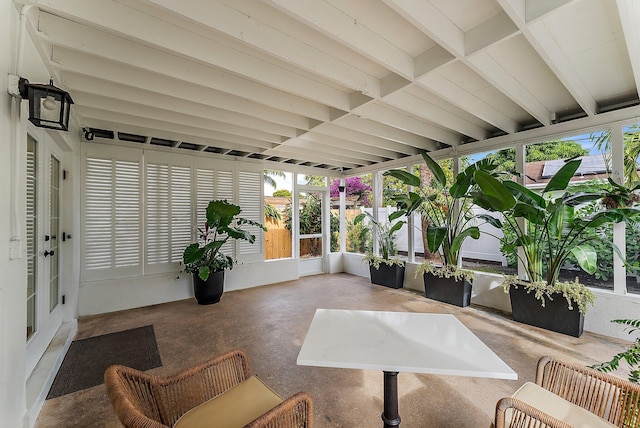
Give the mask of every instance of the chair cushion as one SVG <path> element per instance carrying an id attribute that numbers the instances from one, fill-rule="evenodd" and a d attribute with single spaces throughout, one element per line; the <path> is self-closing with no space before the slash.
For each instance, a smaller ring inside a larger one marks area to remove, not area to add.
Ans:
<path id="1" fill-rule="evenodd" d="M 234 387 L 198 406 L 184 414 L 175 424 L 174 428 L 241 428 L 258 417 L 275 407 L 284 400 L 257 377 L 253 376 Z"/>
<path id="2" fill-rule="evenodd" d="M 576 428 L 616 427 L 614 425 L 583 408 L 570 402 L 532 382 L 527 382 L 514 393 L 512 397 L 520 400 Z"/>

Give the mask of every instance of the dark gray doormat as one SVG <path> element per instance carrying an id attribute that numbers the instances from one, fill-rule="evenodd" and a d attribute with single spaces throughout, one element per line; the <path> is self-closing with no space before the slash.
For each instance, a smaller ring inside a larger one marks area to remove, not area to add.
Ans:
<path id="1" fill-rule="evenodd" d="M 47 399 L 55 398 L 67 394 L 102 384 L 105 370 L 111 365 L 118 364 L 144 371 L 161 366 L 162 362 L 159 354 L 153 326 L 149 325 L 132 329 L 74 341 L 72 342 L 48 394 Z"/>

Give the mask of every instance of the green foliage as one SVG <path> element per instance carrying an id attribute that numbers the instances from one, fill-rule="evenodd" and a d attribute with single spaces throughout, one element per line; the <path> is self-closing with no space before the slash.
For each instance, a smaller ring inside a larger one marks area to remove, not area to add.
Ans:
<path id="1" fill-rule="evenodd" d="M 258 227 L 265 231 L 267 230 L 262 224 L 239 216 L 242 209 L 238 206 L 230 203 L 226 200 L 211 200 L 207 206 L 206 215 L 207 220 L 203 228 L 198 228 L 199 241 L 186 247 L 183 253 L 183 261 L 186 272 L 197 273 L 202 280 L 206 281 L 211 273 L 224 269 L 232 269 L 235 262 L 232 258 L 220 252 L 220 248 L 231 239 L 245 240 L 251 243 L 255 242 L 256 236 L 243 228 L 245 225 Z"/>
<path id="2" fill-rule="evenodd" d="M 574 141 L 554 140 L 526 146 L 526 162 L 532 162 L 545 160 L 562 159 L 572 158 L 578 156 L 588 155 L 588 150 L 584 149 L 580 144 Z M 516 171 L 515 156 L 515 149 L 511 148 L 488 154 L 486 158 L 490 160 L 497 166 L 497 170 L 514 173 Z"/>
<path id="3" fill-rule="evenodd" d="M 276 181 L 274 177 L 286 178 L 286 174 L 282 171 L 276 170 L 264 170 L 263 173 L 263 179 L 264 183 L 269 185 L 275 189 L 276 189 L 277 185 Z"/>
<path id="4" fill-rule="evenodd" d="M 474 203 L 490 211 L 501 212 L 504 216 L 504 224 L 495 218 L 491 221 L 512 233 L 505 235 L 502 248 L 507 253 L 518 254 L 528 278 L 535 283 L 546 283 L 548 287 L 554 287 L 561 269 L 571 254 L 582 269 L 591 274 L 595 272 L 597 264 L 597 253 L 591 244 L 594 235 L 586 232 L 590 229 L 595 229 L 605 224 L 623 221 L 634 221 L 639 216 L 640 211 L 632 208 L 616 208 L 599 210 L 591 215 L 583 217 L 575 207 L 607 196 L 607 193 L 595 192 L 571 193 L 567 191 L 570 180 L 582 161 L 578 159 L 569 161 L 551 178 L 540 195 L 510 180 L 500 181 L 480 170 L 474 174 L 481 191 L 474 193 Z M 521 226 L 522 218 L 534 226 L 527 231 Z M 522 257 L 518 253 L 518 248 L 522 248 Z"/>
<path id="5" fill-rule="evenodd" d="M 624 149 L 624 178 L 626 183 L 632 183 L 640 181 L 640 177 L 638 173 L 638 163 L 640 159 L 640 125 L 634 125 L 627 130 L 623 135 Z M 590 138 L 595 139 L 595 146 L 605 153 L 608 159 L 608 163 L 611 164 L 611 130 L 607 129 L 598 135 L 593 134 Z"/>
<path id="6" fill-rule="evenodd" d="M 265 218 L 271 219 L 275 219 L 279 220 L 281 219 L 281 215 L 280 214 L 274 206 L 267 203 L 265 203 L 264 206 L 265 214 Z"/>
<path id="7" fill-rule="evenodd" d="M 340 226 L 340 220 L 339 215 L 334 213 L 330 213 L 330 252 L 338 252 L 340 249 L 340 244 L 339 240 L 340 236 L 339 232 Z"/>
<path id="8" fill-rule="evenodd" d="M 423 158 L 431 173 L 431 183 L 424 183 L 421 178 L 402 170 L 397 169 L 385 172 L 384 176 L 391 176 L 400 180 L 408 186 L 414 186 L 415 190 L 394 197 L 397 206 L 401 213 L 408 217 L 414 212 L 419 212 L 429 220 L 429 225 L 424 231 L 429 251 L 434 253 L 439 251 L 444 265 L 457 265 L 460 257 L 461 246 L 467 237 L 478 239 L 481 232 L 475 222 L 472 210 L 471 195 L 476 186 L 474 173 L 479 170 L 484 171 L 489 175 L 495 170 L 495 166 L 489 160 L 481 160 L 469 166 L 452 180 L 442 165 L 435 161 L 425 152 L 421 152 Z"/>
<path id="9" fill-rule="evenodd" d="M 611 372 L 617 370 L 621 361 L 625 360 L 629 367 L 628 380 L 634 383 L 640 383 L 640 336 L 637 336 L 631 346 L 623 352 L 617 354 L 609 361 L 590 366 L 590 367 L 603 372 Z M 625 330 L 630 334 L 631 334 L 640 330 L 640 319 L 617 319 L 611 321 L 615 323 L 628 326 Z"/>
<path id="10" fill-rule="evenodd" d="M 371 228 L 366 225 L 362 222 L 355 223 L 353 219 L 346 222 L 347 238 L 347 251 L 355 253 L 364 253 L 371 252 L 372 245 L 371 242 Z"/>
<path id="11" fill-rule="evenodd" d="M 382 222 L 375 220 L 373 216 L 367 212 L 362 213 L 355 217 L 353 221 L 354 225 L 361 223 L 366 217 L 372 225 L 372 229 L 380 246 L 380 251 L 382 260 L 387 261 L 395 257 L 392 256 L 397 255 L 397 247 L 395 241 L 395 233 L 407 222 L 403 221 L 396 221 L 403 213 L 398 211 L 388 215 L 388 221 Z M 370 256 L 375 259 L 375 256 Z"/>
<path id="12" fill-rule="evenodd" d="M 274 197 L 282 197 L 291 198 L 292 195 L 290 190 L 284 189 L 279 189 L 275 191 L 274 191 L 272 195 Z"/>
<path id="13" fill-rule="evenodd" d="M 311 186 L 316 186 L 325 187 L 326 185 L 326 177 L 324 176 L 308 175 L 305 176 L 306 180 L 306 185 Z"/>

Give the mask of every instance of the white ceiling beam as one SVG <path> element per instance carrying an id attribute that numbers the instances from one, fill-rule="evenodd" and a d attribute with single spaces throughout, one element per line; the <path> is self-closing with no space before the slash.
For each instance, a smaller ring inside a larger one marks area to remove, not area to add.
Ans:
<path id="1" fill-rule="evenodd" d="M 426 89 L 456 106 L 466 111 L 484 121 L 508 133 L 514 133 L 518 131 L 518 123 L 495 108 L 486 103 L 467 91 L 438 73 L 429 73 L 417 79 L 420 84 Z"/>
<path id="2" fill-rule="evenodd" d="M 127 55 L 126 64 L 137 63 L 135 56 L 136 45 L 154 46 L 157 53 L 163 51 L 178 57 L 188 58 L 191 63 L 199 62 L 224 69 L 236 73 L 274 88 L 341 109 L 347 109 L 349 105 L 349 98 L 348 94 L 318 81 L 222 44 L 216 41 L 174 26 L 168 31 L 168 23 L 113 2 L 98 2 L 94 0 L 84 0 L 81 4 L 90 3 L 94 10 L 87 14 L 85 8 L 77 7 L 75 1 L 71 7 L 68 0 L 49 0 L 48 5 L 55 3 L 57 7 L 48 9 L 58 13 L 71 14 L 77 20 L 89 20 L 99 18 L 99 23 L 110 29 L 109 33 L 95 30 L 91 28 L 46 12 L 41 12 L 39 29 L 48 36 L 52 43 L 102 56 Z M 131 17 L 122 19 L 124 15 L 131 15 L 139 19 L 126 26 Z M 123 34 L 134 43 L 112 33 Z M 150 58 L 143 57 L 147 62 Z"/>
<path id="3" fill-rule="evenodd" d="M 314 130 L 299 137 L 301 139 L 315 143 L 317 148 L 320 145 L 324 145 L 329 146 L 328 150 L 336 150 L 341 151 L 345 149 L 355 153 L 360 153 L 363 158 L 370 160 L 379 159 L 375 162 L 396 158 L 398 153 L 389 150 L 378 148 L 352 141 L 342 139 L 318 132 Z"/>
<path id="4" fill-rule="evenodd" d="M 636 0 L 617 0 L 617 4 L 619 15 L 621 21 L 628 53 L 634 77 L 636 88 L 636 92 L 640 93 L 640 8 L 640 3 Z"/>
<path id="5" fill-rule="evenodd" d="M 374 61 L 406 79 L 414 79 L 413 58 L 381 36 L 374 30 L 367 27 L 353 17 L 328 2 L 315 0 L 267 0 L 267 2 L 288 15 L 303 22 L 366 57 Z"/>
<path id="6" fill-rule="evenodd" d="M 256 103 L 259 107 L 269 105 L 264 110 L 266 115 L 273 108 L 322 121 L 330 120 L 330 108 L 318 103 L 280 91 L 265 86 L 213 68 L 207 67 L 165 54 L 152 49 L 142 48 L 137 51 L 140 56 L 130 64 L 124 63 L 127 59 L 117 54 L 111 58 L 105 58 L 56 46 L 53 59 L 59 68 L 96 77 L 102 80 L 117 82 L 131 82 L 133 86 L 146 87 L 137 83 L 145 79 L 151 87 L 161 87 L 171 95 L 175 95 L 175 90 L 182 91 L 187 96 L 199 91 L 204 95 L 214 98 L 217 94 L 206 90 L 208 88 Z M 230 106 L 236 105 L 240 108 L 245 105 L 236 101 L 229 101 Z M 301 129 L 305 129 L 309 126 L 307 122 Z M 257 108 L 248 108 L 249 113 Z M 154 64 L 160 64 L 159 68 Z"/>
<path id="7" fill-rule="evenodd" d="M 333 145 L 327 144 L 326 140 L 315 138 L 311 134 L 306 134 L 300 137 L 291 139 L 285 142 L 281 147 L 287 147 L 285 148 L 294 147 L 318 152 L 320 147 L 319 143 L 336 147 Z M 352 145 L 348 148 L 343 145 L 343 146 L 335 150 L 328 150 L 332 153 L 335 153 L 342 157 L 357 160 L 362 160 L 373 163 L 377 163 L 389 160 L 388 158 L 373 155 L 361 152 L 356 150 L 352 150 Z"/>
<path id="8" fill-rule="evenodd" d="M 575 2 L 575 0 L 519 0 L 518 3 L 525 2 L 525 10 L 526 22 L 529 23 L 538 20 L 560 8 Z"/>
<path id="9" fill-rule="evenodd" d="M 525 38 L 585 112 L 589 117 L 598 113 L 598 107 L 596 101 L 582 80 L 577 70 L 573 67 L 565 54 L 560 48 L 543 21 L 538 20 L 527 26 L 525 0 L 496 0 L 518 27 Z"/>
<path id="10" fill-rule="evenodd" d="M 336 120 L 331 123 L 359 132 L 383 139 L 388 140 L 407 146 L 405 151 L 412 152 L 417 148 L 421 148 L 425 150 L 433 150 L 437 148 L 437 143 L 432 140 L 416 134 L 379 122 L 350 114 Z M 406 152 L 394 148 L 394 150 L 404 153 Z M 372 139 L 372 143 L 376 142 Z"/>
<path id="11" fill-rule="evenodd" d="M 551 124 L 551 112 L 534 97 L 527 88 L 515 79 L 486 53 L 485 49 L 477 50 L 467 57 L 466 53 L 465 34 L 447 17 L 441 12 L 430 1 L 396 0 L 384 0 L 385 3 L 428 36 L 436 41 L 458 59 L 516 103 L 540 122 L 546 125 Z"/>
<path id="12" fill-rule="evenodd" d="M 219 32 L 288 63 L 292 63 L 301 68 L 347 87 L 364 93 L 373 97 L 378 97 L 380 93 L 380 81 L 356 68 L 324 52 L 270 26 L 268 22 L 260 22 L 260 16 L 250 16 L 227 5 L 213 0 L 203 1 L 177 2 L 173 0 L 150 0 L 151 2 L 185 18 Z M 286 45 L 286 49 L 281 48 Z"/>
<path id="13" fill-rule="evenodd" d="M 98 58 L 94 58 L 90 61 L 83 62 L 95 64 L 87 71 L 92 74 L 83 74 L 64 68 L 62 83 L 68 87 L 88 92 L 92 90 L 97 93 L 107 95 L 111 93 L 112 87 L 117 86 L 127 90 L 135 89 L 168 98 L 189 101 L 212 108 L 240 114 L 261 121 L 298 129 L 310 129 L 310 119 L 300 115 L 269 107 L 250 100 L 227 93 L 156 74 L 144 72 L 137 68 L 122 66 L 112 73 L 113 64 Z M 74 70 L 83 71 L 78 69 L 74 66 Z"/>
<path id="14" fill-rule="evenodd" d="M 354 109 L 354 113 L 392 127 L 425 137 L 432 140 L 439 141 L 452 146 L 459 144 L 461 139 L 459 135 L 455 133 L 417 119 L 407 114 L 386 107 L 377 103 L 370 103 Z M 432 143 L 426 143 L 422 148 L 433 147 Z"/>
<path id="15" fill-rule="evenodd" d="M 417 150 L 408 145 L 355 130 L 344 127 L 336 123 L 327 123 L 319 126 L 313 129 L 310 134 L 320 134 L 323 138 L 328 136 L 334 138 L 338 141 L 342 141 L 344 146 L 353 144 L 359 150 L 385 157 L 394 158 L 401 154 L 416 154 Z"/>
<path id="16" fill-rule="evenodd" d="M 507 13 L 502 12 L 464 33 L 465 43 L 465 55 L 469 55 L 475 52 L 486 48 L 514 36 L 519 32 L 519 28 L 516 26 Z"/>
<path id="17" fill-rule="evenodd" d="M 385 103 L 409 113 L 413 116 L 449 129 L 461 134 L 469 136 L 477 140 L 486 139 L 488 135 L 486 130 L 447 111 L 435 105 L 425 101 L 411 94 L 404 91 L 398 91 L 385 97 L 383 101 Z"/>
<path id="18" fill-rule="evenodd" d="M 160 108 L 167 111 L 175 111 L 187 115 L 260 131 L 271 134 L 291 137 L 297 134 L 296 128 L 288 127 L 247 116 L 239 113 L 195 103 L 187 100 L 167 96 L 132 87 L 123 86 L 115 83 L 100 81 L 87 76 L 77 75 L 70 76 L 65 73 L 65 82 L 73 92 L 75 103 L 84 104 L 83 100 L 88 100 L 86 106 L 91 104 L 90 98 L 95 96 L 128 103 Z"/>
<path id="19" fill-rule="evenodd" d="M 212 130 L 192 127 L 143 117 L 134 116 L 127 114 L 94 108 L 88 107 L 76 106 L 79 115 L 87 120 L 92 119 L 105 122 L 120 123 L 127 125 L 137 126 L 149 130 L 144 135 L 153 134 L 154 130 L 158 130 L 172 132 L 183 136 L 178 140 L 189 141 L 190 136 L 222 141 L 226 142 L 226 148 L 247 151 L 251 150 L 260 153 L 265 150 L 277 146 L 277 144 Z"/>
<path id="20" fill-rule="evenodd" d="M 307 161 L 323 163 L 325 164 L 353 168 L 369 164 L 369 162 L 362 161 L 361 159 L 345 156 L 335 153 L 328 153 L 322 150 L 297 147 L 289 145 L 284 145 L 266 151 L 262 154 L 266 155 L 287 156 L 293 158 L 299 158 Z"/>
<path id="21" fill-rule="evenodd" d="M 77 103 L 85 107 L 120 113 L 138 117 L 161 121 L 170 124 L 174 124 L 189 127 L 212 130 L 229 134 L 267 142 L 277 144 L 282 141 L 282 136 L 225 122 L 189 115 L 173 110 L 163 109 L 95 95 L 88 95 L 79 91 L 73 95 L 77 98 Z"/>

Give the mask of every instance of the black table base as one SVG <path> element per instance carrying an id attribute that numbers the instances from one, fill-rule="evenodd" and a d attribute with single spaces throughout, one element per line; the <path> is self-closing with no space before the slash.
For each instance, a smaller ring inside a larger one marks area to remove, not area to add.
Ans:
<path id="1" fill-rule="evenodd" d="M 398 413 L 398 399 L 397 378 L 398 372 L 390 372 L 384 371 L 384 409 L 381 417 L 383 421 L 383 428 L 395 428 L 400 426 L 401 419 Z"/>

